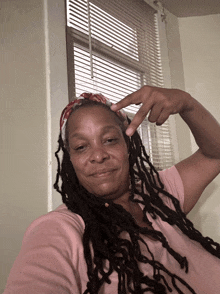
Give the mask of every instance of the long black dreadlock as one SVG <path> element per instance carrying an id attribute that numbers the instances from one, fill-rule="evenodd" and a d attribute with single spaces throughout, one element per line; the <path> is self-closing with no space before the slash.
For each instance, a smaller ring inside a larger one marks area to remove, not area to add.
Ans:
<path id="1" fill-rule="evenodd" d="M 177 281 L 187 288 L 191 293 L 196 293 L 185 281 L 165 268 L 162 264 L 155 259 L 148 246 L 141 236 L 145 235 L 161 242 L 163 247 L 177 260 L 183 270 L 188 271 L 188 263 L 186 257 L 183 257 L 177 252 L 170 247 L 164 235 L 160 232 L 149 228 L 152 225 L 147 216 L 147 211 L 155 220 L 158 216 L 164 221 L 171 225 L 175 225 L 186 235 L 191 239 L 200 243 L 205 249 L 216 257 L 220 258 L 220 245 L 207 237 L 203 237 L 201 233 L 195 229 L 191 221 L 187 219 L 180 207 L 179 202 L 176 198 L 164 190 L 164 186 L 160 179 L 159 174 L 151 163 L 140 138 L 137 132 L 130 138 L 127 137 L 124 129 L 122 129 L 125 139 L 128 143 L 131 186 L 131 191 L 130 200 L 139 203 L 143 205 L 144 218 L 142 219 L 150 226 L 146 227 L 139 227 L 132 216 L 120 205 L 110 202 L 108 207 L 105 206 L 106 201 L 89 193 L 79 182 L 72 164 L 70 160 L 67 143 L 63 141 L 61 133 L 58 140 L 59 146 L 55 154 L 58 162 L 58 166 L 57 175 L 54 187 L 62 196 L 63 203 L 65 203 L 68 209 L 82 217 L 85 223 L 85 229 L 83 237 L 84 254 L 87 265 L 88 280 L 87 288 L 84 294 L 97 294 L 104 283 L 110 283 L 110 275 L 115 271 L 118 275 L 118 294 L 134 293 L 132 294 L 151 293 L 164 294 L 173 291 L 163 275 L 170 276 L 173 287 L 179 293 L 183 293 L 177 285 Z M 143 274 L 139 268 L 139 263 L 149 264 L 153 270 L 153 276 L 149 277 Z M 174 210 L 170 208 L 164 203 L 159 194 L 162 194 L 171 200 L 175 208 Z M 140 243 L 145 245 L 150 257 L 143 255 L 140 249 Z M 63 153 L 62 164 L 60 161 L 58 154 L 62 149 Z M 122 232 L 126 232 L 129 238 L 121 238 Z M 141 184 L 141 190 L 135 186 L 138 180 Z M 111 111 L 107 106 L 101 105 L 110 111 Z M 60 188 L 59 185 L 60 179 L 62 183 Z M 139 198 L 133 197 L 139 194 Z"/>

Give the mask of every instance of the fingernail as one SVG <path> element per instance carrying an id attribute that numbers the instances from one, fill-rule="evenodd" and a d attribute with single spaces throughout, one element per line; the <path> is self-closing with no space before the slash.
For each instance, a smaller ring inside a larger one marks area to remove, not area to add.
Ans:
<path id="1" fill-rule="evenodd" d="M 112 103 L 111 108 L 113 111 L 117 109 L 117 107 L 114 103 L 113 105 Z"/>
<path id="2" fill-rule="evenodd" d="M 126 131 L 126 135 L 129 136 L 133 135 L 132 134 L 132 129 L 128 128 Z"/>

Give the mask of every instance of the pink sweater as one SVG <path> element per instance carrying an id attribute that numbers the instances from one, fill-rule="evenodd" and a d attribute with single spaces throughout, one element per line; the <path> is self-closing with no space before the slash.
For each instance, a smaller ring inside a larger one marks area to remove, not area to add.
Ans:
<path id="1" fill-rule="evenodd" d="M 3 294 L 59 294 L 80 294 L 84 292 L 88 280 L 87 273 L 87 268 L 83 252 L 82 238 L 84 230 L 84 223 L 81 217 L 67 210 L 66 205 L 61 205 L 54 211 L 42 216 L 33 222 L 26 231 L 23 241 L 21 250 L 11 270 L 5 290 Z M 169 270 L 185 280 L 194 290 L 198 294 L 220 294 L 220 260 L 207 252 L 196 242 L 189 240 L 182 232 L 159 219 L 154 221 L 149 216 L 154 228 L 161 231 L 167 239 L 171 247 L 173 248 L 183 256 L 186 256 L 189 263 L 189 271 L 187 275 L 181 268 L 175 259 L 162 247 L 160 242 L 150 240 L 145 238 L 156 260 L 162 263 Z M 182 207 L 184 199 L 184 193 L 181 179 L 175 167 L 169 169 L 159 173 L 167 191 L 176 196 L 179 200 Z M 113 294 L 117 293 L 117 274 L 113 273 L 111 276 L 111 285 L 104 285 L 99 293 L 104 294 Z M 152 274 L 149 266 L 145 265 L 141 269 L 150 276 Z M 184 294 L 191 293 L 186 288 L 178 284 Z M 173 283 L 166 277 L 171 287 Z M 145 252 L 146 256 L 150 253 Z M 172 294 L 177 293 L 173 290 Z"/>

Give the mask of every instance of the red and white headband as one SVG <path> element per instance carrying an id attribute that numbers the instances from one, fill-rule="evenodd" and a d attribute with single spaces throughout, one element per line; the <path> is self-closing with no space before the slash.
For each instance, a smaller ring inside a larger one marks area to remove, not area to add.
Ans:
<path id="1" fill-rule="evenodd" d="M 104 96 L 102 94 L 98 94 L 88 93 L 84 92 L 86 93 L 83 93 L 78 97 L 74 100 L 69 103 L 63 110 L 61 114 L 60 121 L 60 128 L 62 139 L 65 140 L 65 133 L 67 121 L 70 115 L 74 109 L 77 105 L 81 105 L 83 100 L 87 99 L 90 100 L 105 104 L 106 105 L 110 108 L 112 104 L 109 99 L 108 99 Z M 126 113 L 122 110 L 118 111 L 116 113 L 119 117 L 123 119 L 126 126 L 128 125 Z"/>

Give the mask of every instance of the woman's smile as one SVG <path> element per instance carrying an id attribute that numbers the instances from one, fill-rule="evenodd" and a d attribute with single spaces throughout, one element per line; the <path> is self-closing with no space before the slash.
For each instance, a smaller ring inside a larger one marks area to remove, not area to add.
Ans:
<path id="1" fill-rule="evenodd" d="M 102 178 L 112 176 L 116 171 L 116 169 L 109 169 L 105 170 L 101 170 L 96 172 L 90 175 L 96 178 Z"/>

